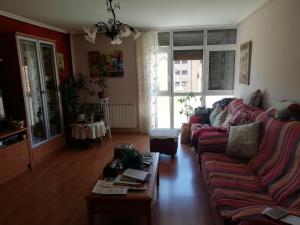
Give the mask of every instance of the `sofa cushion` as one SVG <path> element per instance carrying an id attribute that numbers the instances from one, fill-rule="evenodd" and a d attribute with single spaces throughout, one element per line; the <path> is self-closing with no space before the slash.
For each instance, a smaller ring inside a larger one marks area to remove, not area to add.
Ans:
<path id="1" fill-rule="evenodd" d="M 225 108 L 229 103 L 235 99 L 236 98 L 224 98 L 220 100 L 219 100 L 212 104 L 214 105 L 212 105 L 214 109 L 217 105 L 219 105 L 223 108 Z"/>
<path id="2" fill-rule="evenodd" d="M 217 115 L 213 124 L 214 127 L 222 127 L 223 124 L 227 117 L 228 112 L 224 110 L 225 111 L 223 111 Z"/>
<path id="3" fill-rule="evenodd" d="M 239 175 L 244 176 L 250 176 L 254 173 L 253 172 L 249 166 L 242 161 L 232 163 L 232 162 L 211 161 L 202 161 L 202 162 L 201 166 L 203 175 L 207 181 L 214 178 L 227 178 L 234 177 Z"/>
<path id="4" fill-rule="evenodd" d="M 277 119 L 281 120 L 298 119 L 300 118 L 300 105 L 289 101 L 284 100 L 277 103 L 273 106 L 268 109 L 267 112 L 270 116 L 274 117 Z"/>
<path id="5" fill-rule="evenodd" d="M 258 146 L 258 139 L 259 135 L 260 123 L 259 122 L 255 122 L 253 123 L 237 126 L 232 126 L 230 129 L 228 143 L 226 151 L 226 154 L 229 156 L 248 159 L 253 157 L 256 154 Z"/>
<path id="6" fill-rule="evenodd" d="M 232 116 L 231 120 L 229 122 L 230 125 L 233 126 L 241 125 L 246 124 L 251 122 L 251 114 L 256 111 L 261 111 L 261 109 L 254 107 L 249 106 L 245 104 L 241 104 L 231 112 Z"/>
<path id="7" fill-rule="evenodd" d="M 230 121 L 232 118 L 232 113 L 228 113 L 225 120 L 222 125 L 224 128 L 229 128 L 230 126 Z"/>
<path id="8" fill-rule="evenodd" d="M 198 144 L 198 131 L 203 128 L 208 128 L 212 127 L 208 124 L 205 124 L 195 123 L 191 125 L 191 146 L 197 148 Z"/>
<path id="9" fill-rule="evenodd" d="M 217 105 L 210 114 L 209 117 L 210 124 L 213 125 L 216 118 L 218 114 L 222 112 L 223 110 L 221 106 L 219 105 Z"/>
<path id="10" fill-rule="evenodd" d="M 277 204 L 273 199 L 271 196 L 266 193 L 262 192 L 248 191 L 240 190 L 236 190 L 229 188 L 223 187 L 225 188 L 217 188 L 212 191 L 212 198 L 215 205 L 222 216 L 230 216 L 227 214 L 225 215 L 226 210 L 231 210 L 243 208 L 245 207 L 261 205 L 276 206 Z"/>
<path id="11" fill-rule="evenodd" d="M 254 107 L 259 107 L 259 106 L 261 102 L 262 95 L 260 89 L 257 89 L 257 90 L 253 92 L 248 96 L 245 98 L 243 102 L 248 105 Z"/>
<path id="12" fill-rule="evenodd" d="M 203 117 L 200 115 L 193 115 L 189 117 L 189 124 L 191 125 L 197 123 L 202 123 L 202 121 Z"/>
<path id="13" fill-rule="evenodd" d="M 199 135 L 198 136 L 198 140 L 197 151 L 200 155 L 201 154 L 205 152 L 214 152 L 223 153 L 226 151 L 226 147 L 228 142 L 228 134 L 227 130 L 222 130 L 213 128 L 213 129 L 210 130 L 210 132 L 204 132 Z"/>

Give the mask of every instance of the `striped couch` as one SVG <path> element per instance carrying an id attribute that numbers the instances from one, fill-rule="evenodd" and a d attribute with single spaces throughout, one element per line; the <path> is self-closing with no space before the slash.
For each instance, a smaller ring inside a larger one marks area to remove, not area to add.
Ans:
<path id="1" fill-rule="evenodd" d="M 200 157 L 201 168 L 207 190 L 210 196 L 212 204 L 223 218 L 231 223 L 243 225 L 262 224 L 268 224 L 272 225 L 281 223 L 272 221 L 261 214 L 262 210 L 267 206 L 276 206 L 285 208 L 293 214 L 300 215 L 300 122 L 293 121 L 287 122 L 279 121 L 270 116 L 265 112 L 260 112 L 256 111 L 250 114 L 250 122 L 258 121 L 262 123 L 260 141 L 257 155 L 249 161 L 245 161 L 227 156 L 223 153 L 203 153 Z"/>
<path id="2" fill-rule="evenodd" d="M 204 152 L 213 152 L 220 153 L 225 152 L 228 140 L 228 128 L 222 127 L 213 127 L 208 124 L 202 124 L 200 117 L 200 122 L 196 122 L 192 120 L 191 125 L 191 146 L 195 148 L 196 152 L 200 154 Z M 244 104 L 242 99 L 235 99 L 226 106 L 225 110 L 233 116 L 230 121 L 230 125 L 238 125 L 245 124 L 250 122 L 250 118 L 253 113 L 256 112 L 256 114 L 262 112 L 261 109 Z"/>

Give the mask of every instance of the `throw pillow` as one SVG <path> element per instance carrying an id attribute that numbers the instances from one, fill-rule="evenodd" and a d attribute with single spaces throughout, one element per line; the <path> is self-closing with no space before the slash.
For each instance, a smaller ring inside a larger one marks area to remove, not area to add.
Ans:
<path id="1" fill-rule="evenodd" d="M 210 114 L 209 117 L 210 124 L 213 125 L 216 117 L 217 117 L 217 115 L 223 111 L 222 107 L 219 105 L 217 105 Z"/>
<path id="2" fill-rule="evenodd" d="M 290 101 L 285 100 L 279 102 L 273 106 L 269 108 L 266 112 L 271 116 L 277 118 L 275 119 L 284 120 L 299 120 L 300 116 L 300 105 Z"/>
<path id="3" fill-rule="evenodd" d="M 227 111 L 223 111 L 217 115 L 214 122 L 213 126 L 216 127 L 221 127 L 226 119 L 227 117 L 228 112 Z"/>
<path id="4" fill-rule="evenodd" d="M 233 126 L 230 128 L 229 135 L 228 143 L 226 151 L 226 154 L 229 156 L 245 159 L 249 159 L 253 157 L 256 153 L 258 148 L 259 133 L 260 127 L 260 122 L 254 122 L 254 123 L 242 125 L 240 126 Z"/>
<path id="5" fill-rule="evenodd" d="M 209 124 L 209 116 L 211 112 L 214 109 L 210 108 L 198 107 L 196 109 L 195 107 L 194 114 L 194 115 L 198 115 L 202 116 L 201 121 L 201 123 Z"/>
<path id="6" fill-rule="evenodd" d="M 225 108 L 229 103 L 235 99 L 236 98 L 224 98 L 220 100 L 219 100 L 214 103 L 213 103 L 212 107 L 214 108 L 218 105 L 219 105 L 223 108 Z"/>
<path id="7" fill-rule="evenodd" d="M 228 113 L 226 118 L 223 124 L 221 125 L 225 128 L 228 128 L 231 124 L 230 125 L 230 121 L 232 118 L 232 114 L 230 113 Z"/>
<path id="8" fill-rule="evenodd" d="M 253 107 L 257 107 L 259 106 L 261 102 L 262 94 L 260 89 L 258 89 L 252 93 L 247 97 L 245 98 L 243 102 L 248 105 Z"/>

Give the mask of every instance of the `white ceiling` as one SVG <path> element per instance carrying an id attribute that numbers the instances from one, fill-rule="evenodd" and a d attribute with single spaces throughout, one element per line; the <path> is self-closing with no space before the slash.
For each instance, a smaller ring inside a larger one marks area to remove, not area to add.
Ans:
<path id="1" fill-rule="evenodd" d="M 230 25 L 235 25 L 249 15 L 269 0 L 124 0 L 120 0 L 121 9 L 116 12 L 117 16 L 121 22 L 126 23 L 132 26 L 140 28 L 157 28 L 180 27 L 186 26 L 191 27 Z M 110 17 L 106 9 L 105 0 L 13 0 L 0 0 L 0 9 L 7 12 L 43 23 L 65 29 L 69 31 L 81 31 L 83 26 L 95 24 L 96 22 L 105 21 Z"/>

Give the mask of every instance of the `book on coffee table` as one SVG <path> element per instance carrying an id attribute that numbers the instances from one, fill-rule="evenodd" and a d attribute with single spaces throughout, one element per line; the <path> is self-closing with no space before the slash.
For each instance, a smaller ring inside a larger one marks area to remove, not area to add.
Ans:
<path id="1" fill-rule="evenodd" d="M 141 182 L 145 182 L 146 179 L 148 175 L 148 172 L 140 170 L 128 168 L 129 169 L 127 169 L 122 173 L 122 177 L 123 176 L 130 179 L 136 180 Z"/>

